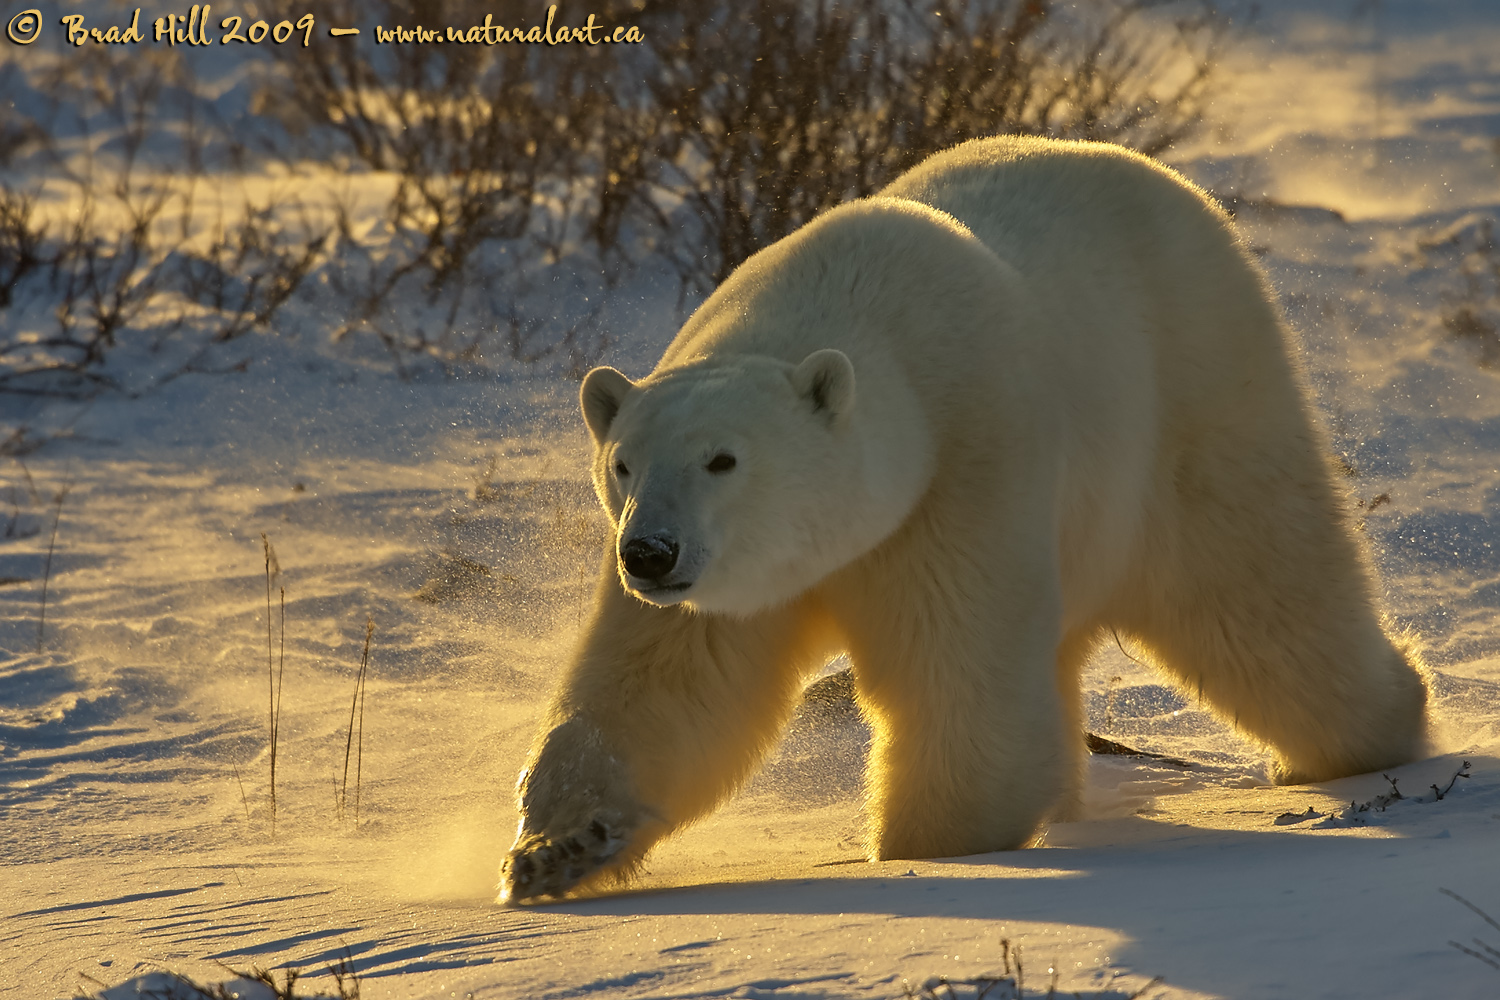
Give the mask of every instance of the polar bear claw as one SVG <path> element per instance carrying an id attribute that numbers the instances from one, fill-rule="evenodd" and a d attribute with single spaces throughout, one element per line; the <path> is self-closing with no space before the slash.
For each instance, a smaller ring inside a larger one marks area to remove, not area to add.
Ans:
<path id="1" fill-rule="evenodd" d="M 562 896 L 608 864 L 628 842 L 628 835 L 613 822 L 597 817 L 584 827 L 556 838 L 538 832 L 526 835 L 513 847 L 502 868 L 501 902 L 519 902 L 543 896 Z"/>

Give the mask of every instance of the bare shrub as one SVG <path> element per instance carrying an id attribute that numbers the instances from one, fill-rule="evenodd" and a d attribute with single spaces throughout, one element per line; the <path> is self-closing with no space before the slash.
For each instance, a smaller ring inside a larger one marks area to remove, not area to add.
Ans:
<path id="1" fill-rule="evenodd" d="M 8 185 L 0 184 L 0 308 L 10 307 L 17 288 L 29 275 L 42 269 L 47 263 L 45 244 L 46 233 L 45 226 L 36 217 L 36 195 L 14 190 Z"/>
<path id="2" fill-rule="evenodd" d="M 1466 248 L 1458 269 L 1463 288 L 1459 293 L 1448 295 L 1442 315 L 1443 324 L 1454 338 L 1476 345 L 1478 365 L 1487 368 L 1500 367 L 1500 253 L 1495 240 L 1493 219 L 1484 218 L 1476 224 L 1471 245 Z"/>
<path id="3" fill-rule="evenodd" d="M 516 253 L 488 255 L 483 251 L 526 239 L 518 255 L 536 254 L 553 264 L 566 253 L 570 235 L 579 228 L 577 191 L 585 175 L 583 153 L 610 96 L 591 83 L 608 55 L 582 46 L 392 44 L 369 46 L 327 45 L 275 51 L 277 72 L 267 79 L 259 106 L 278 115 L 297 136 L 290 155 L 345 157 L 361 170 L 392 175 L 395 188 L 383 212 L 390 241 L 340 280 L 355 309 L 334 336 L 362 329 L 375 333 L 392 350 L 464 356 L 481 345 L 455 334 L 466 299 L 483 289 L 514 284 L 522 267 Z M 471 23 L 472 11 L 463 5 L 435 0 L 409 4 L 388 0 L 356 7 L 350 0 L 329 0 L 311 5 L 320 21 L 339 24 L 453 26 Z M 436 330 L 399 329 L 385 316 L 410 317 L 390 306 L 415 294 L 440 311 Z M 537 5 L 513 0 L 485 8 L 498 24 L 534 23 Z M 532 360 L 545 354 L 524 345 L 520 319 L 508 323 L 510 354 Z M 346 216 L 339 233 L 345 249 L 355 243 Z"/>
<path id="4" fill-rule="evenodd" d="M 183 255 L 178 273 L 182 290 L 190 300 L 210 308 L 223 318 L 212 339 L 218 342 L 232 340 L 255 328 L 266 328 L 275 314 L 291 297 L 323 257 L 333 230 L 307 222 L 291 231 L 277 219 L 277 211 L 268 204 L 244 204 L 235 222 L 227 226 L 219 219 L 206 246 Z"/>
<path id="5" fill-rule="evenodd" d="M 1418 267 L 1444 269 L 1458 278 L 1443 292 L 1442 324 L 1452 338 L 1475 348 L 1477 365 L 1484 368 L 1500 367 L 1500 245 L 1497 241 L 1494 218 L 1480 213 L 1468 213 L 1445 228 L 1417 239 L 1415 261 Z"/>
<path id="6" fill-rule="evenodd" d="M 662 196 L 683 198 L 703 237 L 668 249 L 683 280 L 706 292 L 747 257 L 845 199 L 868 195 L 930 154 L 973 137 L 1014 133 L 1123 142 L 1151 155 L 1163 151 L 1198 127 L 1215 49 L 1225 27 L 1207 4 L 1136 0 L 1099 0 L 1082 6 L 1039 0 L 856 0 L 844 3 L 761 0 L 736 6 L 700 0 L 678 6 L 656 29 L 658 69 L 648 82 L 651 99 L 642 135 L 652 165 L 638 172 L 631 199 L 639 217 L 663 224 Z"/>
<path id="7" fill-rule="evenodd" d="M 355 971 L 352 950 L 344 944 L 340 959 L 325 970 L 334 979 L 334 994 L 323 991 L 311 994 L 304 992 L 306 988 L 301 982 L 305 972 L 298 967 L 283 967 L 279 983 L 274 971 L 252 965 L 247 971 L 217 963 L 235 979 L 228 982 L 201 984 L 185 976 L 169 972 L 152 972 L 115 987 L 111 992 L 117 992 L 123 987 L 131 988 L 134 995 L 151 998 L 173 998 L 177 1000 L 234 1000 L 249 993 L 247 985 L 255 989 L 256 996 L 268 992 L 277 1000 L 360 1000 L 361 977 Z M 74 1000 L 97 1000 L 98 992 Z M 84 980 L 103 986 L 91 977 L 84 975 Z"/>
<path id="8" fill-rule="evenodd" d="M 326 233 L 299 237 L 278 221 L 269 205 L 247 204 L 235 220 L 200 239 L 197 200 L 206 170 L 206 151 L 226 138 L 221 126 L 203 120 L 196 85 L 185 62 L 170 51 L 61 61 L 37 81 L 50 97 L 49 130 L 11 110 L 0 130 L 27 137 L 27 154 L 40 162 L 70 209 L 67 223 L 49 222 L 38 211 L 40 185 L 30 192 L 0 182 L 0 311 L 22 313 L 39 302 L 50 304 L 51 325 L 30 314 L 24 322 L 8 315 L 0 341 L 0 389 L 15 392 L 73 393 L 107 381 L 97 368 L 126 331 L 179 330 L 188 318 L 188 305 L 206 306 L 211 315 L 200 319 L 215 340 L 231 339 L 253 326 L 265 326 L 302 283 L 321 255 Z M 64 141 L 69 129 L 82 136 Z"/>
<path id="9" fill-rule="evenodd" d="M 1052 1000 L 1056 997 L 1059 972 L 1055 965 L 1047 969 L 1050 982 L 1044 994 L 1041 990 L 1028 990 L 1025 984 L 1025 966 L 1022 947 L 1002 938 L 1000 942 L 1003 971 L 962 980 L 951 979 L 942 976 L 932 977 L 919 985 L 903 980 L 903 996 L 908 1000 L 1025 1000 L 1029 997 Z M 1091 1000 L 1139 1000 L 1164 982 L 1159 975 L 1129 994 L 1113 989 L 1090 993 Z M 1079 1000 L 1083 1000 L 1083 994 L 1072 993 Z"/>
<path id="10" fill-rule="evenodd" d="M 0 188 L 0 273 L 0 307 L 12 308 L 27 286 L 45 271 L 48 289 L 57 302 L 52 333 L 10 334 L 0 346 L 6 365 L 0 384 L 14 391 L 31 376 L 62 371 L 87 378 L 123 329 L 133 324 L 165 283 L 162 265 L 176 243 L 162 228 L 178 192 L 140 180 L 139 157 L 152 130 L 152 117 L 181 62 L 154 56 L 136 64 L 117 59 L 60 62 L 44 75 L 43 84 L 50 97 L 55 130 L 74 125 L 84 140 L 67 148 L 55 134 L 10 112 L 7 130 L 33 138 L 33 151 L 70 192 L 71 222 L 56 227 L 37 217 L 38 192 L 21 192 L 7 184 Z M 106 141 L 96 153 L 90 137 L 103 128 Z"/>
<path id="11" fill-rule="evenodd" d="M 600 343 L 579 344 L 595 313 L 559 318 L 523 305 L 549 276 L 526 265 L 554 266 L 587 239 L 602 269 L 655 250 L 671 263 L 687 287 L 706 293 L 749 255 L 840 202 L 871 193 L 922 158 L 970 137 L 1014 132 L 1120 141 L 1152 154 L 1164 150 L 1197 127 L 1222 21 L 1200 0 L 1094 0 L 1081 6 L 1042 0 L 848 0 L 839 2 L 690 0 L 669 8 L 603 3 L 600 20 L 643 27 L 642 46 L 428 45 L 333 46 L 281 51 L 262 103 L 302 136 L 295 155 L 311 155 L 336 135 L 336 148 L 362 169 L 393 175 L 396 189 L 385 212 L 393 243 L 341 286 L 358 304 L 338 334 L 367 328 L 391 349 L 459 357 L 481 353 L 483 340 L 515 360 L 532 361 L 563 351 L 579 366 Z M 386 0 L 358 15 L 349 0 L 330 0 L 316 9 L 330 23 L 463 25 L 466 11 L 439 0 L 405 6 Z M 390 307 L 400 288 L 419 288 L 429 305 L 448 306 L 436 331 L 400 328 L 385 317 L 429 323 Z M 459 336 L 461 302 L 475 284 L 491 298 L 490 325 Z M 492 11 L 497 24 L 528 24 L 539 15 L 532 4 L 510 1 Z M 510 258 L 483 249 L 513 243 Z"/>
<path id="12" fill-rule="evenodd" d="M 609 290 L 628 269 L 649 259 L 665 262 L 688 290 L 707 292 L 752 253 L 843 201 L 872 193 L 929 154 L 971 137 L 1015 133 L 1112 140 L 1157 154 L 1197 127 L 1221 25 L 1207 0 L 753 0 L 693 0 L 649 7 L 638 0 L 601 0 L 588 11 L 606 25 L 637 25 L 646 39 L 638 45 L 296 43 L 257 50 L 261 75 L 255 104 L 260 149 L 214 118 L 179 54 L 168 48 L 66 61 L 28 80 L 54 101 L 48 115 L 32 119 L 0 107 L 0 138 L 16 142 L 4 155 L 36 172 L 39 155 L 77 209 L 66 225 L 42 221 L 36 190 L 0 185 L 0 311 L 53 303 L 51 329 L 7 323 L 0 339 L 0 388 L 20 390 L 33 375 L 60 372 L 99 382 L 102 359 L 127 331 L 206 331 L 205 345 L 267 326 L 315 273 L 341 320 L 332 337 L 376 336 L 400 372 L 414 355 L 456 368 L 497 356 L 527 363 L 553 357 L 581 375 L 607 344 L 596 323 Z M 197 199 L 225 162 L 237 169 L 268 152 L 307 177 L 356 173 L 390 186 L 370 217 L 332 187 L 314 204 L 247 203 L 205 226 Z M 315 1 L 295 8 L 277 0 L 265 16 L 314 14 L 319 24 L 358 25 L 372 43 L 375 24 L 447 28 L 473 23 L 474 9 L 444 0 Z M 484 11 L 496 24 L 530 25 L 547 14 L 531 0 L 501 0 Z M 83 127 L 85 142 L 60 143 L 52 118 L 64 111 Z M 203 371 L 199 353 L 181 371 Z"/>

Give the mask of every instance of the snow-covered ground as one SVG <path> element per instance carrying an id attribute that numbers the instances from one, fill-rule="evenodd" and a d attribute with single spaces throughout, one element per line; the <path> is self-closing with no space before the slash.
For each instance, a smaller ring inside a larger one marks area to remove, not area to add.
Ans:
<path id="1" fill-rule="evenodd" d="M 246 370 L 186 375 L 150 388 L 159 359 L 124 348 L 113 364 L 149 390 L 73 402 L 0 395 L 0 418 L 44 445 L 4 460 L 0 557 L 0 992 L 18 997 L 73 996 L 165 969 L 217 983 L 250 966 L 305 969 L 304 988 L 333 990 L 326 968 L 347 955 L 367 997 L 894 998 L 938 975 L 959 981 L 1023 967 L 1028 996 L 1057 989 L 1104 997 L 1174 997 L 1485 998 L 1500 995 L 1500 930 L 1443 889 L 1500 918 L 1500 482 L 1500 372 L 1477 338 L 1454 338 L 1442 321 L 1463 307 L 1500 321 L 1485 220 L 1500 218 L 1500 12 L 1487 0 L 1308 3 L 1274 0 L 1227 50 L 1213 128 L 1171 161 L 1239 206 L 1239 218 L 1306 343 L 1308 371 L 1360 502 L 1393 619 L 1422 636 L 1433 668 L 1444 755 L 1390 772 L 1352 778 L 1314 787 L 1269 788 L 1262 755 L 1116 648 L 1102 649 L 1087 679 L 1091 731 L 1198 763 L 1190 770 L 1106 756 L 1091 762 L 1087 821 L 1054 826 L 1040 849 L 944 861 L 867 864 L 858 860 L 860 724 L 808 708 L 765 771 L 721 812 L 658 850 L 631 890 L 522 910 L 494 906 L 495 867 L 516 826 L 511 787 L 539 712 L 584 614 L 606 528 L 586 482 L 587 442 L 570 383 L 546 371 L 400 379 L 385 364 L 324 343 L 333 317 L 293 310 L 280 331 L 222 345 L 206 367 Z M 603 312 L 618 347 L 605 360 L 640 375 L 680 322 L 674 297 L 644 278 Z M 279 666 L 283 587 L 285 642 L 273 836 L 269 795 L 268 668 Z M 360 741 L 340 810 L 351 712 L 368 620 L 373 623 Z M 265 535 L 277 556 L 268 665 Z"/>

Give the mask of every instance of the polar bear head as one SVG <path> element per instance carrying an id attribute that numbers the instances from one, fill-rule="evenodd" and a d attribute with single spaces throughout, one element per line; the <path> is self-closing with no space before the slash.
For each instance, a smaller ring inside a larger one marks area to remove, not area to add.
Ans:
<path id="1" fill-rule="evenodd" d="M 595 368 L 583 382 L 580 404 L 595 446 L 593 474 L 596 491 L 616 530 L 615 551 L 620 581 L 627 591 L 656 606 L 682 603 L 701 611 L 746 615 L 797 596 L 871 543 L 849 525 L 861 522 L 860 499 L 867 494 L 866 455 L 857 426 L 855 370 L 848 356 L 837 350 L 822 348 L 795 365 L 764 357 L 742 356 L 704 360 L 675 367 L 635 384 L 613 368 Z"/>

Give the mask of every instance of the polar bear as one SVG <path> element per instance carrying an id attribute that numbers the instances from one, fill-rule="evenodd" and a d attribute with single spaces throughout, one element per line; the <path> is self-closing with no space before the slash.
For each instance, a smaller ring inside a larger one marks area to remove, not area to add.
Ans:
<path id="1" fill-rule="evenodd" d="M 501 900 L 554 896 L 630 871 L 659 839 L 711 810 L 745 779 L 780 732 L 808 675 L 840 650 L 851 657 L 859 704 L 871 723 L 868 853 L 874 859 L 954 856 L 1021 847 L 1074 799 L 1085 755 L 1079 672 L 1103 633 L 1130 634 L 1170 678 L 1273 752 L 1281 782 L 1318 781 L 1413 760 L 1425 748 L 1427 687 L 1415 652 L 1383 630 L 1366 565 L 1269 287 L 1215 202 L 1172 170 L 1113 145 L 1005 137 L 968 142 L 928 159 L 875 196 L 843 205 L 747 260 L 687 321 L 654 371 L 638 383 L 607 367 L 591 371 L 580 389 L 597 493 L 615 528 L 586 632 L 518 782 L 521 828 L 502 870 Z"/>

